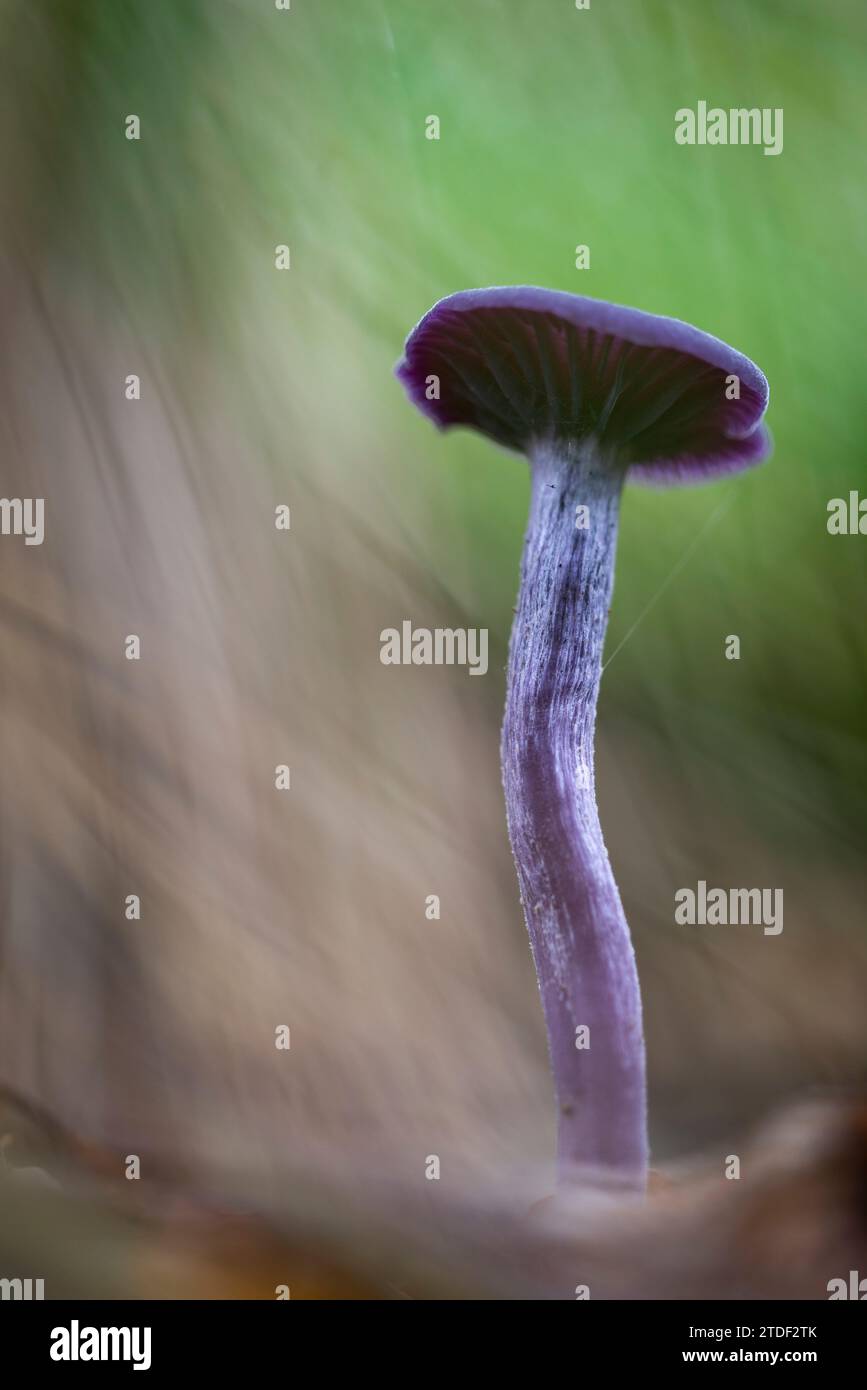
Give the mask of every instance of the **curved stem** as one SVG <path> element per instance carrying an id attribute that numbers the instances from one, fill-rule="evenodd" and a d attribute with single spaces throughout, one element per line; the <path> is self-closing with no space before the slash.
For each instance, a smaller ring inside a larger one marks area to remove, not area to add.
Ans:
<path id="1" fill-rule="evenodd" d="M 601 833 L 596 803 L 593 746 L 602 652 L 612 588 L 622 470 L 590 446 L 548 445 L 536 449 L 531 457 L 532 499 L 522 564 L 521 586 L 510 646 L 502 757 L 509 830 L 546 1020 L 559 1113 L 558 1154 L 561 1176 L 575 1165 L 614 1170 L 619 1177 L 643 1186 L 647 1160 L 645 1066 L 640 994 L 631 939 Z M 578 506 L 588 507 L 587 529 L 575 525 Z"/>

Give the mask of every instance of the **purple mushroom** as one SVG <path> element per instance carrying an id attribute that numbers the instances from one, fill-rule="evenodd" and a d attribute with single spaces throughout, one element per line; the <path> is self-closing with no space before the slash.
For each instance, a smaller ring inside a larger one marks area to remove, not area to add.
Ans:
<path id="1" fill-rule="evenodd" d="M 739 471 L 764 459 L 770 442 L 762 420 L 768 400 L 767 379 L 753 363 L 721 341 L 682 322 L 575 295 L 530 286 L 463 291 L 439 301 L 410 334 L 396 372 L 412 402 L 441 428 L 464 425 L 529 458 L 532 488 L 518 603 L 511 637 L 501 755 L 509 831 L 546 1020 L 559 1115 L 558 1158 L 563 1177 L 580 1166 L 643 1187 L 647 1162 L 645 1057 L 640 994 L 631 939 L 600 827 L 595 795 L 594 730 L 603 646 L 612 590 L 620 495 L 625 478 L 656 484 L 689 483 Z"/>

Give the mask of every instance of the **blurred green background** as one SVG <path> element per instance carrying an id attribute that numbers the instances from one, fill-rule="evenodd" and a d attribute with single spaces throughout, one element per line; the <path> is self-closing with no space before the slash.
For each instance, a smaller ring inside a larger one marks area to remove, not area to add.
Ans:
<path id="1" fill-rule="evenodd" d="M 751 477 L 662 495 L 634 489 L 627 494 L 609 649 L 616 647 L 700 534 L 701 542 L 615 658 L 602 707 L 640 705 L 687 720 L 711 706 L 747 739 L 782 741 L 804 760 L 790 790 L 814 805 L 816 772 L 833 772 L 854 799 L 864 781 L 863 540 L 827 536 L 826 502 L 864 484 L 863 271 L 867 113 L 863 92 L 867 16 L 857 0 L 822 6 L 803 0 L 629 0 L 579 13 L 570 0 L 345 0 L 297 0 L 282 14 L 267 0 L 184 0 L 178 4 L 93 0 L 5 2 L 2 8 L 6 52 L 25 58 L 22 86 L 6 90 L 8 123 L 37 137 L 46 158 L 27 213 L 52 242 L 65 272 L 97 295 L 116 285 L 167 333 L 194 325 L 223 360 L 242 407 L 279 398 L 287 450 L 331 453 L 334 473 L 387 495 L 431 564 L 475 619 L 507 635 L 528 486 L 523 466 L 467 434 L 439 441 L 405 404 L 390 374 L 407 331 L 436 298 L 465 286 L 536 282 L 687 319 L 751 355 L 770 378 L 775 457 Z M 710 105 L 784 108 L 784 153 L 766 158 L 758 147 L 682 148 L 673 142 L 674 110 L 704 98 Z M 749 756 L 740 767 L 750 814 L 760 813 L 765 775 Z M 275 244 L 291 245 L 292 273 L 272 274 Z M 727 632 L 742 635 L 740 665 L 720 659 Z M 141 115 L 142 143 L 124 140 L 123 117 Z M 302 346 L 289 374 L 280 372 L 287 339 Z M 591 269 L 574 269 L 576 243 L 591 246 Z M 424 139 L 426 115 L 440 116 L 440 142 Z M 840 814 L 840 845 L 850 839 L 851 814 Z"/>
<path id="2" fill-rule="evenodd" d="M 827 501 L 865 486 L 864 289 L 867 11 L 859 0 L 622 0 L 577 12 L 571 0 L 298 0 L 283 14 L 268 0 L 3 0 L 0 9 L 7 247 L 39 261 L 87 315 L 129 322 L 192 415 L 204 359 L 246 441 L 236 466 L 297 488 L 299 541 L 328 552 L 334 516 L 347 508 L 376 550 L 412 564 L 446 619 L 491 629 L 492 669 L 483 698 L 487 753 L 493 755 L 528 492 L 526 465 L 465 432 L 441 438 L 409 407 L 391 373 L 407 332 L 438 297 L 468 286 L 534 282 L 686 319 L 750 355 L 769 377 L 774 456 L 755 472 L 696 489 L 626 491 L 600 716 L 601 813 L 640 955 L 651 1051 L 664 1147 L 691 1142 L 766 1107 L 776 1087 L 852 1080 L 863 1039 L 858 991 L 865 979 L 863 854 L 867 773 L 864 604 L 867 538 L 827 535 Z M 743 886 L 783 886 L 790 895 L 785 938 L 747 948 L 699 938 L 661 958 L 657 930 L 671 932 L 672 893 L 700 877 Z M 773 159 L 756 147 L 678 147 L 673 113 L 702 99 L 710 105 L 784 108 L 784 152 Z M 795 1041 L 758 1082 L 750 1049 L 726 1056 L 739 1007 L 778 1016 Z M 705 1003 L 721 987 L 732 992 L 714 1038 Z M 331 680 L 353 685 L 353 661 L 335 648 Z M 208 421 L 192 445 L 206 491 Z M 274 270 L 274 246 L 290 245 L 291 271 Z M 707 1065 L 679 1072 L 672 1058 L 691 1051 Z M 126 114 L 141 116 L 142 140 L 124 139 Z M 724 659 L 726 635 L 741 636 L 741 660 Z M 591 269 L 575 270 L 576 244 L 590 245 Z M 424 138 L 429 114 L 441 118 L 440 141 Z M 507 929 L 523 952 L 518 906 Z M 452 788 L 456 803 L 477 793 L 470 783 Z M 707 1077 L 737 1098 L 707 1096 Z M 671 999 L 692 996 L 673 1023 Z M 515 893 L 502 855 L 503 893 Z M 699 1118 L 683 1120 L 684 1094 Z"/>

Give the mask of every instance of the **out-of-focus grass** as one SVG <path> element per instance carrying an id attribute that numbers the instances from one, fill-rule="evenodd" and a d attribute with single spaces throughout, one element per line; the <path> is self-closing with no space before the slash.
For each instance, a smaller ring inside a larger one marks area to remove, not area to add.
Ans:
<path id="1" fill-rule="evenodd" d="M 709 488 L 656 495 L 632 489 L 627 498 L 610 646 L 621 640 L 705 526 L 701 544 L 624 646 L 607 676 L 604 707 L 687 709 L 711 705 L 729 714 L 715 734 L 723 746 L 759 732 L 772 710 L 777 734 L 805 744 L 851 796 L 852 737 L 863 732 L 864 645 L 858 617 L 865 572 L 863 542 L 825 534 L 825 502 L 865 482 L 862 303 L 865 114 L 859 61 L 867 35 L 863 6 L 742 0 L 621 4 L 578 13 L 566 0 L 327 3 L 300 0 L 284 15 L 262 0 L 141 4 L 128 0 L 78 0 L 78 4 L 4 5 L 7 105 L 18 104 L 16 162 L 25 141 L 34 179 L 16 186 L 30 236 L 43 235 L 62 269 L 89 296 L 116 293 L 169 336 L 196 326 L 218 354 L 240 404 L 257 403 L 248 426 L 298 457 L 327 455 L 332 478 L 382 491 L 388 509 L 413 521 L 413 543 L 477 619 L 507 634 L 526 495 L 524 467 L 469 435 L 441 441 L 405 405 L 389 373 L 405 332 L 436 297 L 466 285 L 526 281 L 572 289 L 683 317 L 728 339 L 760 361 L 771 381 L 775 458 L 756 475 Z M 785 149 L 776 159 L 755 148 L 680 148 L 673 140 L 673 111 L 697 102 L 784 108 Z M 122 118 L 131 110 L 142 116 L 144 140 L 126 142 Z M 274 244 L 292 246 L 292 273 L 273 273 Z M 741 664 L 722 661 L 723 637 L 742 634 Z M 443 123 L 440 142 L 424 140 L 424 117 L 435 112 Z M 573 269 L 576 242 L 591 245 L 591 270 Z"/>

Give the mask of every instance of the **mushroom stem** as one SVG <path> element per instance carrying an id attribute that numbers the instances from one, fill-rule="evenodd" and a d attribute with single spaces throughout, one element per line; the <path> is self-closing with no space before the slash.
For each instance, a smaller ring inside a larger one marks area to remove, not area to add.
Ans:
<path id="1" fill-rule="evenodd" d="M 602 653 L 612 589 L 620 495 L 626 471 L 590 440 L 577 445 L 547 442 L 531 450 L 532 499 L 522 563 L 520 592 L 510 646 L 501 755 L 509 830 L 544 1010 L 559 1113 L 558 1156 L 561 1178 L 576 1166 L 616 1172 L 618 1178 L 643 1188 L 647 1162 L 645 1062 L 640 995 L 632 942 L 602 835 L 596 802 L 593 746 Z M 576 524 L 578 506 L 587 507 L 586 528 Z"/>

